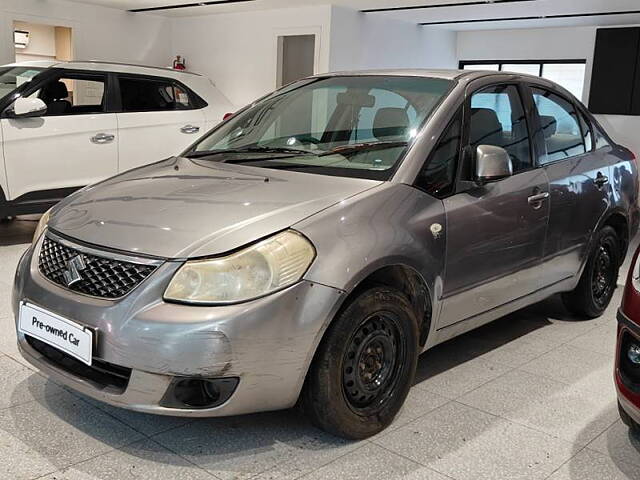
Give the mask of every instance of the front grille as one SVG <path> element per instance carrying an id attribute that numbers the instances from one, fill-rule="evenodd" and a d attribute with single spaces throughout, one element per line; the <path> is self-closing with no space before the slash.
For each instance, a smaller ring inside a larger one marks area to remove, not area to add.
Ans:
<path id="1" fill-rule="evenodd" d="M 45 236 L 39 258 L 39 270 L 47 278 L 58 285 L 76 292 L 95 297 L 109 299 L 120 298 L 127 294 L 148 277 L 158 266 L 153 265 L 133 263 L 85 253 L 58 242 Z M 77 266 L 71 266 L 68 261 L 79 256 L 81 261 L 75 262 Z M 67 277 L 76 272 L 80 278 L 75 277 L 75 281 L 70 283 Z"/>
<path id="2" fill-rule="evenodd" d="M 131 369 L 124 367 L 108 363 L 98 359 L 94 358 L 91 366 L 85 364 L 56 348 L 26 334 L 25 339 L 30 346 L 46 358 L 50 363 L 59 368 L 78 377 L 88 380 L 97 387 L 101 389 L 110 388 L 117 393 L 122 393 L 126 389 L 131 375 Z"/>

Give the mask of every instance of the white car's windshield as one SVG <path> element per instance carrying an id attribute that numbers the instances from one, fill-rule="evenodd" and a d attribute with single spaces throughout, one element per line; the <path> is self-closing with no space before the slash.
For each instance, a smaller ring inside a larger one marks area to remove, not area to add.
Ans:
<path id="1" fill-rule="evenodd" d="M 0 68 L 0 100 L 7 96 L 20 86 L 31 81 L 33 78 L 44 70 L 41 68 L 20 66 L 18 67 L 6 67 Z"/>
<path id="2" fill-rule="evenodd" d="M 450 80 L 421 77 L 384 76 L 340 76 L 304 80 L 276 92 L 235 116 L 205 138 L 186 154 L 191 158 L 203 158 L 231 163 L 241 163 L 261 167 L 286 169 L 328 174 L 380 179 L 388 179 L 394 168 L 427 119 L 453 85 Z"/>

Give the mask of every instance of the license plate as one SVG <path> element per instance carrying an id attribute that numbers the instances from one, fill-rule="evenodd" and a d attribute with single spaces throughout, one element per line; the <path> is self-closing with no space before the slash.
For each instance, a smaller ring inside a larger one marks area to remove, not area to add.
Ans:
<path id="1" fill-rule="evenodd" d="M 20 306 L 18 328 L 20 332 L 34 337 L 62 351 L 86 364 L 91 366 L 93 343 L 93 331 L 76 323 L 31 304 L 23 302 Z"/>

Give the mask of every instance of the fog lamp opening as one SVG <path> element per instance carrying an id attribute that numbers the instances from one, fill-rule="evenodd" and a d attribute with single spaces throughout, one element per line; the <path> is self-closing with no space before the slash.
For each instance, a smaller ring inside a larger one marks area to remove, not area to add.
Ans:
<path id="1" fill-rule="evenodd" d="M 175 377 L 171 383 L 160 404 L 165 407 L 171 408 L 188 409 L 199 409 L 214 408 L 221 405 L 227 401 L 233 393 L 238 385 L 239 379 L 235 377 L 214 379 L 181 377 Z"/>

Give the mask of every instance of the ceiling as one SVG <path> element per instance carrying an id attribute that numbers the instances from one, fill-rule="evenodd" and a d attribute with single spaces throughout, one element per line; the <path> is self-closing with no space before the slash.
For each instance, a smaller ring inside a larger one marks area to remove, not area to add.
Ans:
<path id="1" fill-rule="evenodd" d="M 461 30 L 550 27 L 559 26 L 640 24 L 640 2 L 636 0 L 325 0 L 266 0 L 232 1 L 222 0 L 220 4 L 148 12 L 134 13 L 138 15 L 152 14 L 171 16 L 186 16 L 248 11 L 327 4 L 342 5 L 358 10 L 388 8 L 395 10 L 365 13 L 369 15 L 390 16 L 411 22 L 433 24 L 437 28 Z M 125 10 L 197 3 L 201 0 L 73 0 L 82 3 L 99 5 Z M 424 8 L 402 10 L 397 7 L 420 6 Z M 612 14 L 608 13 L 636 11 L 634 14 Z M 561 18 L 538 18 L 542 16 L 561 16 Z M 507 21 L 495 21 L 495 19 L 513 19 Z M 514 18 L 528 17 L 522 21 Z M 465 23 L 440 23 L 440 22 L 462 22 Z M 477 3 L 470 6 L 469 2 Z"/>

